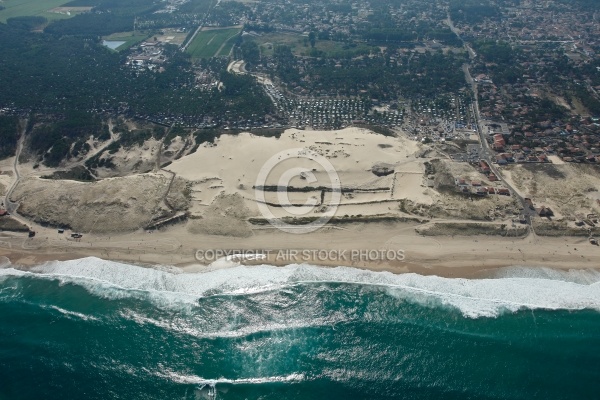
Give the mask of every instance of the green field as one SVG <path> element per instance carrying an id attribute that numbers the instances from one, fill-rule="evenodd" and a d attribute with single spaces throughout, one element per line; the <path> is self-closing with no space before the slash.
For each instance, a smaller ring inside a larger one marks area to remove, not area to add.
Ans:
<path id="1" fill-rule="evenodd" d="M 147 34 L 138 32 L 134 36 L 134 32 L 120 32 L 118 33 L 114 33 L 110 35 L 103 37 L 104 40 L 115 41 L 123 41 L 127 42 L 117 48 L 116 51 L 121 51 L 127 49 L 132 46 L 148 38 L 151 34 Z"/>
<path id="2" fill-rule="evenodd" d="M 235 43 L 237 35 L 234 36 L 229 38 L 221 49 L 217 55 L 218 56 L 228 56 L 230 53 Z"/>
<path id="3" fill-rule="evenodd" d="M 203 31 L 199 32 L 194 39 L 189 45 L 186 50 L 194 59 L 202 58 L 208 58 L 219 55 L 227 55 L 231 49 L 236 35 L 242 30 L 239 28 L 225 28 L 223 29 L 219 29 Z"/>
<path id="4" fill-rule="evenodd" d="M 45 18 L 50 22 L 57 20 L 70 18 L 78 14 L 74 13 L 71 13 L 71 15 L 60 13 L 46 11 L 37 15 Z"/>
<path id="5" fill-rule="evenodd" d="M 70 0 L 3 0 L 5 1 L 0 1 L 0 3 L 5 9 L 0 11 L 0 22 L 5 23 L 8 18 L 23 16 L 42 16 L 49 19 L 53 17 L 52 13 L 46 13 L 46 11 L 62 5 L 68 2 Z M 56 14 L 55 18 L 68 17 L 65 15 Z"/>
<path id="6" fill-rule="evenodd" d="M 272 55 L 276 46 L 284 45 L 289 46 L 294 54 L 300 56 L 310 56 L 311 48 L 308 41 L 308 37 L 298 34 L 277 32 L 264 34 L 259 37 L 254 37 L 250 39 L 254 41 L 259 45 L 262 55 L 268 56 Z M 315 49 L 322 52 L 328 57 L 351 57 L 358 53 L 379 52 L 378 48 L 370 46 L 366 44 L 350 44 L 328 40 L 317 40 Z"/>

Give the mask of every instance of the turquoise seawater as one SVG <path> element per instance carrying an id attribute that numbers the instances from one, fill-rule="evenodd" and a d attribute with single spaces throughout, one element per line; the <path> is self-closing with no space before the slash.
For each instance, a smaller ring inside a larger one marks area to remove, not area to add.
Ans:
<path id="1" fill-rule="evenodd" d="M 89 258 L 40 266 L 36 272 L 22 272 L 6 266 L 0 270 L 0 399 L 443 399 L 600 399 L 600 273 L 593 271 L 560 272 L 547 269 L 511 268 L 493 279 L 471 280 L 369 272 L 350 268 L 327 269 L 307 265 L 238 267 L 184 275 L 169 269 L 155 270 Z"/>

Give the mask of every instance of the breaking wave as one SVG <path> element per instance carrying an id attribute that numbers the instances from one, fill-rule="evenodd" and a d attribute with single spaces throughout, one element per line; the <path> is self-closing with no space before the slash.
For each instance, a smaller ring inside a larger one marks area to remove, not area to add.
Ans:
<path id="1" fill-rule="evenodd" d="M 522 309 L 579 310 L 589 309 L 600 311 L 600 272 L 593 270 L 578 270 L 560 271 L 544 268 L 513 267 L 499 270 L 493 279 L 467 279 L 426 276 L 411 273 L 398 275 L 387 272 L 375 272 L 347 267 L 327 268 L 304 264 L 294 264 L 283 267 L 278 267 L 267 265 L 234 267 L 194 273 L 185 273 L 173 267 L 148 268 L 89 257 L 76 260 L 46 263 L 26 272 L 8 267 L 0 270 L 0 278 L 12 276 L 26 276 L 31 278 L 56 280 L 63 284 L 73 284 L 81 286 L 93 295 L 108 299 L 138 298 L 150 301 L 159 308 L 186 307 L 197 305 L 198 300 L 204 297 L 245 295 L 289 287 L 319 283 L 341 283 L 373 286 L 396 298 L 429 307 L 448 307 L 459 310 L 464 316 L 469 318 L 494 317 L 506 312 L 514 312 Z"/>

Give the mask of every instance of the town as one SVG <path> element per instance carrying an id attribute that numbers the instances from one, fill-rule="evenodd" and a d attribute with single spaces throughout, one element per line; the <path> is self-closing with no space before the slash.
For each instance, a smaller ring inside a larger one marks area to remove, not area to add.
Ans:
<path id="1" fill-rule="evenodd" d="M 152 15 L 135 20 L 138 26 L 161 30 L 161 35 L 155 35 L 128 50 L 127 65 L 159 72 L 165 60 L 161 47 L 175 44 L 192 55 L 197 90 L 220 90 L 220 73 L 204 60 L 214 56 L 229 60 L 228 65 L 243 59 L 241 71 L 254 75 L 273 102 L 275 112 L 270 116 L 257 115 L 251 120 L 236 121 L 226 116 L 195 117 L 178 115 L 144 116 L 150 120 L 199 128 L 220 126 L 229 129 L 244 129 L 304 126 L 322 129 L 340 128 L 358 122 L 400 129 L 418 141 L 437 142 L 466 137 L 463 129 L 482 129 L 495 154 L 494 163 L 551 162 L 555 156 L 566 162 L 596 163 L 600 155 L 598 93 L 600 64 L 596 55 L 600 46 L 598 12 L 582 14 L 575 8 L 552 0 L 542 8 L 533 3 L 504 1 L 487 2 L 481 8 L 470 3 L 438 2 L 428 5 L 415 1 L 387 5 L 386 18 L 382 20 L 380 7 L 366 3 L 308 2 L 301 4 L 274 1 L 267 4 L 226 2 L 219 3 L 202 17 L 187 11 L 191 2 L 176 1 Z M 387 76 L 401 80 L 410 72 L 411 80 L 399 85 L 391 80 L 367 79 L 359 73 L 368 68 L 383 79 Z M 225 41 L 209 50 L 206 46 L 191 52 L 188 32 L 194 32 L 191 41 Z M 420 66 L 419 60 L 440 62 L 454 71 L 429 71 L 427 66 Z M 450 84 L 435 85 L 433 81 L 418 82 L 421 75 L 439 74 L 444 81 L 459 80 Z M 223 38 L 212 33 L 227 29 L 234 34 Z M 174 23 L 180 28 L 160 28 Z M 387 31 L 385 40 L 379 39 Z"/>

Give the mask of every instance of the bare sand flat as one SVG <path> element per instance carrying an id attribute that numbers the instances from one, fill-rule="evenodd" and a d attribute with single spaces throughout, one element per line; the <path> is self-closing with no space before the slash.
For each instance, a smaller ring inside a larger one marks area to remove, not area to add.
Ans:
<path id="1" fill-rule="evenodd" d="M 0 239 L 0 256 L 8 256 L 14 263 L 27 266 L 46 261 L 70 259 L 91 256 L 140 264 L 176 265 L 185 269 L 200 270 L 210 267 L 195 258 L 196 250 L 241 249 L 273 251 L 269 258 L 259 262 L 277 265 L 306 262 L 312 264 L 327 266 L 345 265 L 374 270 L 384 270 L 396 273 L 413 272 L 446 276 L 478 276 L 489 270 L 506 266 L 540 266 L 566 269 L 577 268 L 597 268 L 600 263 L 600 248 L 589 244 L 586 238 L 540 238 L 536 237 L 512 238 L 478 236 L 468 237 L 424 237 L 415 233 L 415 223 L 372 223 L 368 224 L 352 224 L 339 228 L 330 228 L 310 234 L 296 235 L 267 228 L 254 231 L 250 237 L 227 237 L 200 233 L 192 234 L 183 226 L 177 226 L 162 232 L 153 233 L 137 232 L 112 236 L 87 234 L 78 242 L 53 229 L 40 228 L 35 238 L 27 238 L 26 234 L 2 233 Z M 277 250 L 331 250 L 335 252 L 357 250 L 404 250 L 405 260 L 365 259 L 322 259 L 318 257 L 277 259 Z"/>
<path id="2" fill-rule="evenodd" d="M 580 216 L 585 216 L 592 213 L 600 214 L 600 205 L 598 191 L 600 187 L 600 170 L 594 165 L 582 165 L 561 163 L 556 165 L 526 164 L 516 165 L 506 168 L 504 172 L 517 190 L 525 197 L 530 197 L 537 207 L 546 206 L 553 210 L 555 220 L 565 219 L 574 220 Z"/>
<path id="3" fill-rule="evenodd" d="M 192 182 L 192 213 L 202 214 L 207 206 L 221 193 L 237 193 L 247 200 L 246 204 L 254 215 L 258 212 L 255 202 L 255 192 L 253 188 L 257 183 L 257 178 L 265 163 L 275 156 L 274 166 L 265 181 L 264 185 L 278 185 L 280 177 L 288 170 L 299 168 L 311 170 L 316 182 L 303 182 L 298 176 L 287 183 L 293 187 L 328 185 L 331 181 L 326 169 L 309 159 L 298 157 L 287 159 L 286 151 L 301 148 L 324 157 L 330 162 L 338 176 L 341 187 L 372 191 L 368 193 L 356 193 L 341 200 L 344 205 L 368 204 L 375 202 L 392 200 L 392 186 L 397 185 L 396 199 L 405 197 L 428 201 L 422 196 L 421 187 L 424 172 L 423 161 L 414 157 L 420 145 L 405 138 L 386 137 L 361 128 L 347 128 L 339 131 L 307 131 L 291 129 L 282 134 L 280 138 L 259 137 L 248 133 L 221 136 L 214 144 L 204 144 L 194 153 L 172 163 L 167 169 Z M 398 182 L 392 175 L 380 177 L 372 172 L 374 165 L 380 163 L 399 168 L 403 171 Z M 290 203 L 303 203 L 312 197 L 320 197 L 320 193 L 315 191 L 301 194 L 287 193 Z M 265 193 L 266 202 L 276 202 L 277 193 Z M 359 213 L 368 214 L 376 209 L 364 207 Z"/>

